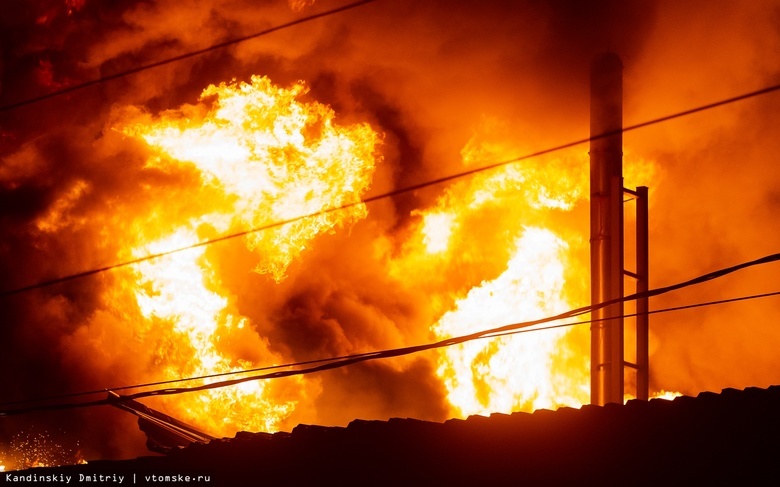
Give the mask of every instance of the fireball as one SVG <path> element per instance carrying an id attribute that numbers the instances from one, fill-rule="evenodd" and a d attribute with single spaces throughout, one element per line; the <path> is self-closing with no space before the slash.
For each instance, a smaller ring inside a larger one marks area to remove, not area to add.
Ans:
<path id="1" fill-rule="evenodd" d="M 147 168 L 171 172 L 184 168 L 195 171 L 212 200 L 205 206 L 213 211 L 185 219 L 160 215 L 155 226 L 142 229 L 138 245 L 129 251 L 134 258 L 195 245 L 203 231 L 222 233 L 256 228 L 305 215 L 315 215 L 262 231 L 248 233 L 244 239 L 246 248 L 255 252 L 258 261 L 255 271 L 281 282 L 290 263 L 301 254 L 315 236 L 352 223 L 366 216 L 367 210 L 359 199 L 369 186 L 376 161 L 379 135 L 367 125 L 339 126 L 330 107 L 317 103 L 298 100 L 307 90 L 302 82 L 289 88 L 276 87 L 266 78 L 256 76 L 248 83 L 231 82 L 207 87 L 198 104 L 164 112 L 156 118 L 136 107 L 120 109 L 113 128 L 126 136 L 142 140 L 149 148 Z M 158 380 L 217 374 L 284 362 L 284 357 L 272 352 L 267 341 L 252 331 L 252 324 L 235 310 L 228 290 L 223 288 L 203 245 L 134 265 L 134 299 L 144 321 L 144 337 L 157 343 Z M 250 382 L 201 395 L 183 396 L 167 401 L 167 406 L 185 419 L 220 435 L 242 430 L 274 431 L 307 393 L 307 388 L 299 378 L 295 397 L 278 397 L 262 382 Z M 225 343 L 242 341 L 253 344 L 255 360 L 233 356 L 226 350 Z"/>

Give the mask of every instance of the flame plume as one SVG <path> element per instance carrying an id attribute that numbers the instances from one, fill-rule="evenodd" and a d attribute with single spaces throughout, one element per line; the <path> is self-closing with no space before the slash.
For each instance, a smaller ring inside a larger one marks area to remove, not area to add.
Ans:
<path id="1" fill-rule="evenodd" d="M 560 157 L 505 166 L 451 185 L 430 208 L 414 212 L 420 218 L 416 233 L 408 242 L 404 259 L 398 262 L 399 272 L 413 272 L 410 267 L 423 267 L 433 276 L 445 274 L 441 282 L 430 278 L 421 280 L 440 305 L 440 318 L 430 329 L 437 339 L 444 339 L 498 326 L 555 314 L 585 302 L 584 270 L 577 265 L 585 248 L 582 237 L 554 220 L 572 211 L 584 196 L 587 182 L 576 174 L 586 174 L 587 160 L 585 155 L 570 151 Z M 581 405 L 589 400 L 587 336 L 579 331 L 560 329 L 470 342 L 441 350 L 436 374 L 445 386 L 452 413 L 459 416 Z M 490 134 L 477 134 L 467 143 L 462 152 L 465 165 L 487 160 L 502 160 L 507 154 L 522 152 L 492 141 Z"/>
<path id="2" fill-rule="evenodd" d="M 288 89 L 274 87 L 267 78 L 254 76 L 250 83 L 211 85 L 202 93 L 201 104 L 163 113 L 158 121 L 145 120 L 125 125 L 119 130 L 126 134 L 142 138 L 160 154 L 147 162 L 149 166 L 165 169 L 184 163 L 195 164 L 207 184 L 219 187 L 231 203 L 225 212 L 212 214 L 203 219 L 220 231 L 226 231 L 232 224 L 252 228 L 359 201 L 360 194 L 367 189 L 373 172 L 377 135 L 367 124 L 342 128 L 333 123 L 333 110 L 319 103 L 305 104 L 295 99 L 307 92 L 302 82 Z M 364 205 L 356 205 L 340 212 L 331 212 L 271 230 L 247 235 L 247 246 L 261 256 L 258 272 L 268 272 L 278 281 L 284 277 L 284 270 L 315 235 L 366 216 Z"/>
<path id="3" fill-rule="evenodd" d="M 557 329 L 465 343 L 442 352 L 438 372 L 447 387 L 451 404 L 459 414 L 464 415 L 559 407 L 563 405 L 580 406 L 586 399 L 587 389 L 582 387 L 581 379 L 587 374 L 587 365 L 583 359 L 581 370 L 569 370 L 567 374 L 556 377 L 553 363 L 563 348 L 567 330 Z M 532 320 L 564 311 L 569 306 L 561 296 L 564 281 L 563 256 L 568 245 L 549 230 L 530 227 L 524 230 L 521 237 L 516 241 L 516 249 L 504 272 L 494 280 L 485 282 L 469 291 L 466 297 L 458 301 L 454 310 L 445 313 L 433 329 L 437 336 L 443 339 L 518 321 Z"/>
<path id="4" fill-rule="evenodd" d="M 163 113 L 156 120 L 137 108 L 120 111 L 123 122 L 115 125 L 123 134 L 143 139 L 152 151 L 146 167 L 167 171 L 184 166 L 195 166 L 203 183 L 221 195 L 213 211 L 166 227 L 171 232 L 133 249 L 134 257 L 193 244 L 204 227 L 219 232 L 260 225 L 355 201 L 368 185 L 373 171 L 378 137 L 366 124 L 341 129 L 333 123 L 333 113 L 325 106 L 297 101 L 306 90 L 302 82 L 288 89 L 274 87 L 267 78 L 253 77 L 250 83 L 225 83 L 205 89 L 198 104 Z M 437 262 L 448 268 L 457 267 L 461 259 L 491 245 L 490 239 L 469 234 L 494 220 L 496 233 L 505 235 L 480 257 L 467 262 L 473 278 L 460 283 L 454 294 L 452 286 L 423 279 L 421 285 L 429 287 L 440 317 L 430 330 L 439 339 L 498 325 L 558 312 L 570 306 L 563 291 L 572 250 L 562 236 L 547 228 L 549 212 L 569 212 L 584 193 L 584 179 L 571 177 L 570 165 L 584 165 L 584 158 L 572 157 L 545 161 L 543 165 L 512 165 L 453 184 L 431 208 L 414 212 L 421 222 L 406 244 L 405 256 L 395 261 L 395 276 L 404 281 Z M 587 400 L 587 359 L 576 354 L 577 339 L 570 340 L 568 331 L 559 330 L 465 344 L 441 352 L 437 371 L 455 415 L 581 404 Z M 143 318 L 168 329 L 159 362 L 166 377 L 208 374 L 252 366 L 259 361 L 230 355 L 220 349 L 224 336 L 246 335 L 250 322 L 233 309 L 203 248 L 198 248 L 135 266 L 140 287 L 134 296 Z M 272 430 L 292 412 L 301 397 L 277 395 L 263 384 L 249 383 L 226 391 L 218 390 L 196 399 L 178 399 L 169 405 L 192 421 L 203 425 L 204 418 L 219 418 L 222 423 L 208 422 L 215 431 L 238 428 Z M 330 213 L 248 236 L 247 248 L 259 252 L 256 270 L 281 283 L 291 262 L 315 235 L 366 216 L 365 207 L 358 205 L 344 211 Z M 461 152 L 466 164 L 497 155 L 503 148 L 474 137 Z M 254 335 L 262 362 L 282 362 L 261 337 Z M 250 409 L 234 408 L 233 404 L 250 404 Z M 248 413 L 260 405 L 264 414 Z M 502 216 L 503 207 L 517 208 Z M 306 392 L 302 378 L 296 386 Z"/>
<path id="5" fill-rule="evenodd" d="M 143 139 L 151 151 L 146 168 L 172 172 L 183 166 L 194 167 L 213 199 L 210 212 L 183 221 L 161 217 L 158 228 L 144 228 L 141 239 L 149 239 L 131 251 L 134 258 L 198 243 L 200 231 L 226 232 L 236 228 L 252 228 L 356 202 L 369 185 L 375 163 L 378 135 L 367 125 L 341 127 L 334 123 L 334 112 L 322 104 L 297 101 L 307 90 L 301 82 L 288 89 L 275 87 L 267 78 L 253 76 L 250 83 L 223 83 L 205 88 L 199 104 L 165 112 L 156 119 L 136 108 L 121 110 L 114 128 L 125 135 Z M 142 317 L 148 324 L 145 333 L 157 341 L 157 364 L 163 379 L 219 373 L 283 361 L 283 357 L 272 352 L 267 341 L 251 331 L 249 320 L 237 313 L 221 285 L 203 246 L 134 265 L 138 285 L 134 296 Z M 191 397 L 178 397 L 167 405 L 185 418 L 220 435 L 242 429 L 272 431 L 293 411 L 297 402 L 306 397 L 307 387 L 297 378 L 297 393 L 285 398 L 269 390 L 264 382 L 252 382 Z M 368 213 L 363 205 L 328 213 L 246 236 L 246 247 L 256 252 L 259 261 L 255 270 L 281 282 L 289 265 L 315 236 L 361 219 Z M 232 356 L 227 344 L 251 344 L 253 359 Z"/>

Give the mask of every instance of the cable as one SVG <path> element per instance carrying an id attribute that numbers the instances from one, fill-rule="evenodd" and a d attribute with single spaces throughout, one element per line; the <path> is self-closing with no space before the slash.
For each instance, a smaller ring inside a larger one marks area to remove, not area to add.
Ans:
<path id="1" fill-rule="evenodd" d="M 297 25 L 355 8 L 359 6 L 377 1 L 378 0 L 361 0 L 341 7 L 297 19 L 293 21 L 270 28 L 260 32 L 226 41 L 198 50 L 190 52 L 110 75 L 105 76 L 76 85 L 0 107 L 0 112 L 4 112 L 76 91 L 99 84 L 186 59 L 198 56 L 202 54 L 227 47 Z"/>
<path id="2" fill-rule="evenodd" d="M 530 153 L 510 159 L 408 186 L 362 199 L 355 202 L 306 214 L 238 232 L 202 241 L 191 245 L 153 254 L 127 261 L 43 281 L 13 289 L 0 291 L 0 298 L 17 294 L 77 279 L 155 259 L 176 253 L 229 240 L 303 220 L 309 218 L 351 208 L 363 204 L 369 203 L 469 176 L 525 160 L 570 148 L 592 141 L 635 130 L 717 107 L 780 90 L 779 84 L 698 107 L 601 134 Z"/>
<path id="3" fill-rule="evenodd" d="M 679 306 L 648 311 L 647 315 L 664 313 L 715 305 L 776 296 L 780 296 L 780 291 L 738 297 Z M 556 329 L 611 320 L 617 318 L 609 317 L 561 324 L 529 329 L 522 329 L 489 335 L 480 338 L 493 338 L 537 331 Z M 616 317 L 622 319 L 640 316 L 643 313 L 630 313 Z"/>
<path id="4" fill-rule="evenodd" d="M 127 386 L 113 387 L 65 394 L 0 403 L 0 407 L 40 402 L 106 393 L 108 391 L 119 391 L 133 389 L 137 389 L 154 386 L 174 383 L 195 381 L 240 374 L 256 372 L 281 368 L 287 368 L 339 360 L 351 357 L 354 355 L 346 355 L 329 358 L 317 359 L 277 365 L 212 374 L 206 375 L 152 382 Z"/>
<path id="5" fill-rule="evenodd" d="M 531 329 L 529 327 L 582 315 L 617 303 L 656 296 L 721 277 L 745 268 L 768 263 L 780 260 L 780 254 L 773 254 L 761 258 L 708 273 L 680 283 L 635 294 L 593 305 L 578 308 L 556 315 L 539 319 L 511 324 L 426 344 L 350 355 L 337 358 L 316 360 L 308 362 L 323 364 L 303 369 L 282 371 L 234 379 L 197 386 L 147 391 L 134 394 L 78 403 L 65 403 L 36 406 L 7 410 L 0 410 L 0 416 L 12 415 L 47 410 L 61 410 L 112 404 L 146 397 L 178 394 L 225 387 L 249 381 L 281 378 L 297 375 L 304 375 L 342 367 L 365 361 L 396 357 L 454 345 L 474 340 L 561 327 L 604 321 L 606 319 L 598 319 Z M 649 315 L 659 313 L 779 295 L 780 291 L 753 295 L 650 311 Z M 285 366 L 274 366 L 265 368 L 234 372 L 225 374 L 249 373 L 255 370 L 266 370 L 270 368 L 291 367 L 296 364 L 290 364 Z M 190 378 L 165 381 L 169 383 L 199 379 Z M 70 396 L 91 394 L 91 392 L 74 394 Z M 635 313 L 623 316 L 628 317 L 639 315 Z M 132 386 L 126 386 L 121 389 L 135 388 Z"/>
<path id="6" fill-rule="evenodd" d="M 726 299 L 649 311 L 648 314 L 656 314 L 700 307 L 774 296 L 780 295 L 780 291 L 774 292 Z M 545 330 L 555 329 L 609 320 L 615 318 L 602 318 L 529 329 L 520 329 L 499 333 L 481 336 L 473 339 L 486 339 Z M 122 396 L 113 402 L 104 400 L 85 403 L 62 405 L 55 405 L 55 409 L 68 409 L 110 404 L 129 400 L 133 397 L 140 397 L 140 394 L 135 396 Z M 1 411 L 0 416 L 52 409 L 45 406 L 36 408 L 29 408 L 25 410 Z M 378 352 L 372 352 L 351 356 L 355 358 L 374 354 Z M 624 318 L 639 316 L 639 312 L 620 316 Z M 236 374 L 250 372 L 249 370 L 232 372 L 226 374 Z M 175 382 L 185 380 L 195 380 L 194 379 L 180 379 L 167 382 Z M 314 362 L 330 361 L 335 359 L 322 359 Z M 305 371 L 299 371 L 298 374 L 289 374 L 294 375 L 309 373 Z M 128 386 L 121 389 L 133 388 L 133 386 Z M 190 392 L 196 389 L 191 389 L 182 392 Z M 279 378 L 277 377 L 262 377 L 266 378 Z M 96 392 L 104 393 L 105 390 Z M 248 380 L 257 380 L 253 378 Z M 349 364 L 339 365 L 344 366 Z"/>

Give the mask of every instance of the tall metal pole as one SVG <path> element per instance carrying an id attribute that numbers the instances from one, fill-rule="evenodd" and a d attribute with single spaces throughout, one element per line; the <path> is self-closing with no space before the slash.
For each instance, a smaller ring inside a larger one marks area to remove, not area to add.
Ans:
<path id="1" fill-rule="evenodd" d="M 649 289 L 649 239 L 648 188 L 640 185 L 637 189 L 637 220 L 636 255 L 637 293 L 646 293 Z M 645 297 L 637 300 L 636 349 L 636 357 L 637 376 L 636 395 L 638 399 L 645 400 L 649 399 L 649 299 Z"/>
<path id="2" fill-rule="evenodd" d="M 591 106 L 590 177 L 591 199 L 591 298 L 593 305 L 623 297 L 623 214 L 622 141 L 622 62 L 615 53 L 605 53 L 595 58 L 591 66 Z M 601 405 L 611 402 L 623 402 L 623 309 L 622 302 L 592 312 L 593 323 L 591 327 L 591 403 Z"/>

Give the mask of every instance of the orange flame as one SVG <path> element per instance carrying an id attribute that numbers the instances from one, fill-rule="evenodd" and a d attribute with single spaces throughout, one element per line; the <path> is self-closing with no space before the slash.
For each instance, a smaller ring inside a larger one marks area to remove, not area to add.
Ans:
<path id="1" fill-rule="evenodd" d="M 682 393 L 673 391 L 668 391 L 662 390 L 652 395 L 651 399 L 657 399 L 672 400 L 683 395 Z"/>
<path id="2" fill-rule="evenodd" d="M 563 405 L 579 407 L 586 400 L 587 391 L 581 384 L 583 370 L 573 371 L 563 377 L 556 377 L 553 364 L 568 330 L 557 329 L 471 342 L 449 348 L 442 354 L 438 371 L 448 389 L 450 402 L 459 414 L 464 415 L 558 407 Z M 564 311 L 568 306 L 561 296 L 564 279 L 562 256 L 567 244 L 549 230 L 528 227 L 516 243 L 516 250 L 503 273 L 494 280 L 485 282 L 469 291 L 466 297 L 457 302 L 455 309 L 445 314 L 433 328 L 439 338 L 448 338 L 519 321 L 536 319 Z M 582 360 L 582 368 L 588 367 L 586 361 Z"/>
<path id="3" fill-rule="evenodd" d="M 416 232 L 407 242 L 404 256 L 395 263 L 397 276 L 412 274 L 431 298 L 441 316 L 431 329 L 437 339 L 445 339 L 521 321 L 532 320 L 564 311 L 585 302 L 587 289 L 583 276 L 587 271 L 579 261 L 586 250 L 585 241 L 577 229 L 564 229 L 553 219 L 573 210 L 577 203 L 584 200 L 587 187 L 587 154 L 568 152 L 558 157 L 507 165 L 452 184 L 429 209 L 414 212 L 420 219 Z M 452 413 L 461 416 L 581 405 L 589 400 L 589 365 L 586 333 L 565 328 L 474 341 L 444 349 L 439 353 L 437 373 L 446 388 Z M 475 135 L 461 151 L 465 165 L 508 159 L 507 155 L 523 151 Z"/>
<path id="4" fill-rule="evenodd" d="M 259 262 L 255 270 L 281 282 L 289 265 L 315 236 L 364 217 L 368 213 L 358 198 L 368 187 L 377 157 L 378 136 L 368 125 L 340 126 L 334 122 L 334 112 L 324 105 L 297 100 L 307 90 L 301 82 L 288 89 L 275 87 L 267 78 L 253 77 L 250 83 L 224 83 L 204 89 L 200 103 L 165 112 L 156 119 L 132 107 L 118 113 L 115 129 L 127 135 L 143 139 L 152 151 L 146 167 L 167 171 L 182 166 L 194 167 L 212 194 L 211 212 L 185 221 L 164 221 L 159 228 L 142 229 L 149 240 L 131 251 L 135 257 L 193 245 L 199 241 L 198 234 L 204 227 L 224 233 L 236 228 L 254 228 L 350 204 L 348 209 L 327 212 L 245 236 L 246 247 L 257 252 Z M 282 362 L 284 358 L 270 351 L 268 341 L 255 334 L 249 321 L 234 310 L 202 246 L 135 265 L 139 285 L 134 297 L 143 317 L 155 325 L 157 340 L 164 346 L 159 352 L 160 373 L 165 378 L 206 375 Z M 270 391 L 265 382 L 249 382 L 228 388 L 210 390 L 206 395 L 179 397 L 167 403 L 177 414 L 218 434 L 244 429 L 274 431 L 311 389 L 299 377 L 295 393 L 285 398 Z M 248 342 L 258 360 L 236 358 L 225 350 L 225 343 Z"/>
<path id="5" fill-rule="evenodd" d="M 307 89 L 301 82 L 287 89 L 274 86 L 267 78 L 253 76 L 250 83 L 224 83 L 206 87 L 198 103 L 152 116 L 135 107 L 116 111 L 115 131 L 144 141 L 150 152 L 146 165 L 149 170 L 167 172 L 191 170 L 199 177 L 209 210 L 195 217 L 156 216 L 152 224 L 138 230 L 138 243 L 128 251 L 132 258 L 196 244 L 204 233 L 223 233 L 294 219 L 291 223 L 246 235 L 246 248 L 257 253 L 255 271 L 282 282 L 289 267 L 316 236 L 366 217 L 366 208 L 358 201 L 372 179 L 380 137 L 367 125 L 338 126 L 332 109 L 317 103 L 299 101 Z M 400 252 L 388 259 L 388 271 L 400 282 L 414 282 L 430 299 L 433 336 L 441 339 L 560 312 L 587 302 L 586 240 L 581 227 L 570 228 L 560 222 L 587 197 L 587 154 L 571 151 L 555 157 L 509 165 L 453 183 L 429 208 L 412 212 L 417 219 Z M 145 323 L 137 334 L 155 340 L 155 367 L 163 378 L 213 374 L 286 361 L 238 310 L 233 296 L 220 282 L 218 264 L 204 246 L 134 265 L 134 301 Z M 437 375 L 446 389 L 452 413 L 458 415 L 582 405 L 589 399 L 588 333 L 566 328 L 481 340 L 443 350 L 438 357 Z M 175 415 L 218 434 L 245 429 L 273 431 L 304 401 L 318 393 L 316 381 L 297 378 L 293 388 L 275 389 L 271 384 L 252 382 L 195 396 L 178 396 L 167 403 Z M 461 152 L 466 165 L 481 160 L 499 160 L 522 151 L 496 143 L 486 143 L 475 136 Z M 235 355 L 225 343 L 251 343 L 252 354 Z M 57 221 L 56 208 L 39 222 L 43 230 Z M 298 216 L 342 206 L 353 206 L 298 220 Z M 652 165 L 643 164 L 635 173 L 652 172 Z M 82 189 L 77 183 L 71 191 L 75 198 Z M 69 205 L 67 193 L 60 206 Z"/>

